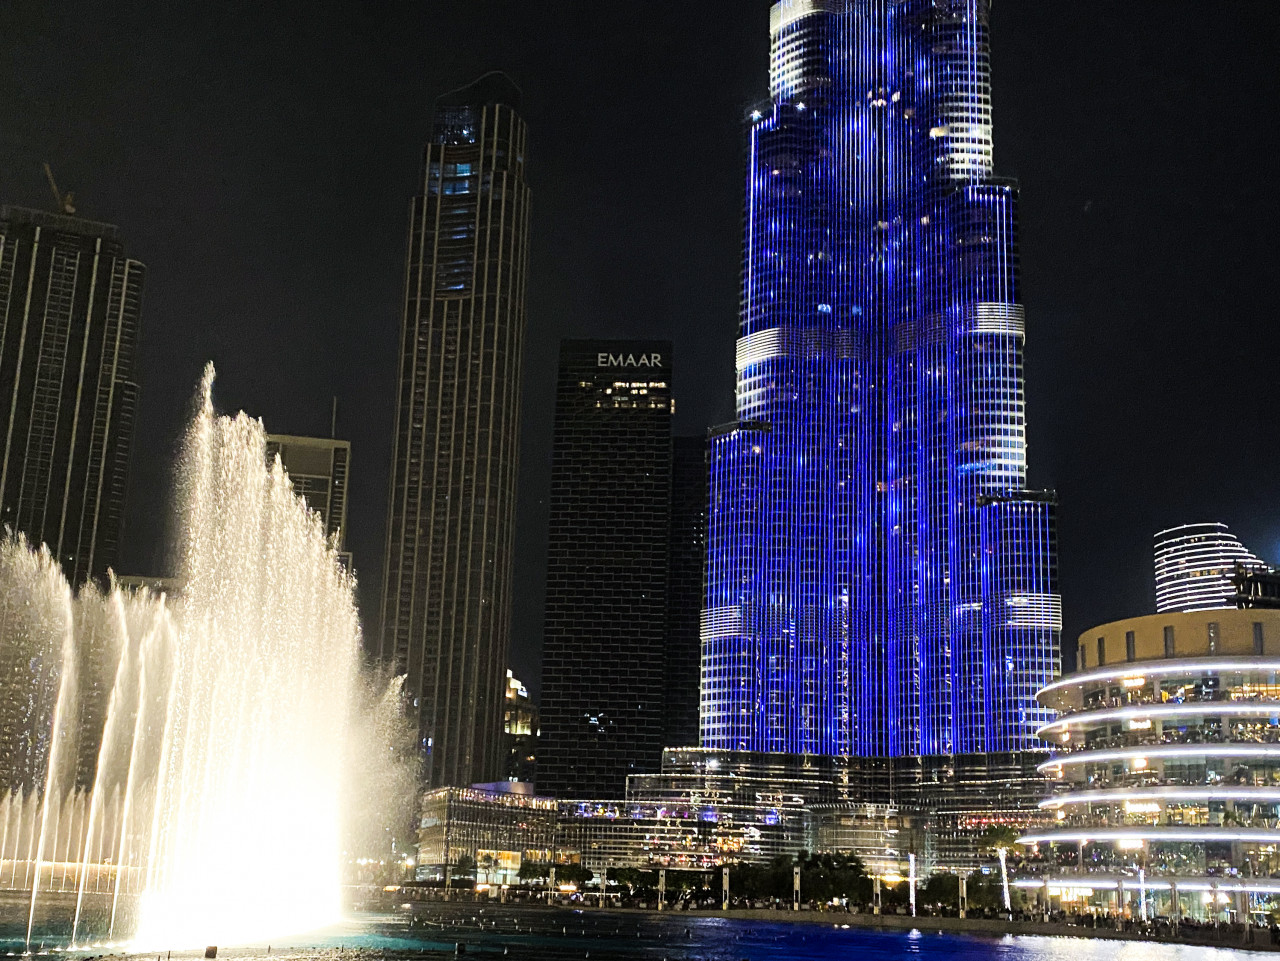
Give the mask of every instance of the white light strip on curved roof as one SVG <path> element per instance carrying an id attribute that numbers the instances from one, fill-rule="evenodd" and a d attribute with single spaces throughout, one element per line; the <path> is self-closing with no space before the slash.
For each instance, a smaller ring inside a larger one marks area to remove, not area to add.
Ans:
<path id="1" fill-rule="evenodd" d="M 1254 657 L 1220 658 L 1178 658 L 1158 661 L 1128 662 L 1082 674 L 1077 673 L 1061 678 L 1038 691 L 1037 697 L 1067 687 L 1106 680 L 1129 678 L 1137 678 L 1180 673 L 1264 672 L 1280 672 L 1280 661 L 1264 660 Z"/>
<path id="2" fill-rule="evenodd" d="M 1037 770 L 1041 772 L 1064 766 L 1115 760 L 1126 760 L 1138 758 L 1154 759 L 1203 756 L 1218 757 L 1280 757 L 1280 744 L 1246 744 L 1228 743 L 1203 743 L 1167 745 L 1153 745 L 1146 747 L 1136 747 L 1110 751 L 1099 751 L 1083 750 L 1059 756 L 1038 766 Z"/>
<path id="3" fill-rule="evenodd" d="M 1257 802 L 1280 801 L 1280 787 L 1256 786 L 1227 788 L 1209 785 L 1197 786 L 1173 786 L 1142 788 L 1125 790 L 1106 790 L 1065 793 L 1040 802 L 1040 809 L 1053 810 L 1076 804 L 1162 799 L 1173 800 L 1247 800 Z"/>
<path id="4" fill-rule="evenodd" d="M 1280 893 L 1280 881 L 1262 879 L 1244 882 L 1220 880 L 1216 882 L 1204 877 L 1185 878 L 1179 877 L 1160 879 L 1148 878 L 1144 884 L 1131 877 L 1121 878 L 1102 876 L 1077 875 L 1069 877 L 1011 880 L 1010 885 L 1020 888 L 1043 888 L 1046 884 L 1050 887 L 1073 889 L 1089 889 L 1101 891 L 1114 891 L 1117 884 L 1122 884 L 1126 890 L 1170 890 L 1172 882 L 1177 884 L 1179 892 L 1209 892 L 1215 890 L 1224 894 L 1241 892 L 1252 893 Z"/>
<path id="5" fill-rule="evenodd" d="M 1092 712 L 1084 710 L 1059 719 L 1037 730 L 1037 736 L 1042 737 L 1048 733 L 1088 722 L 1134 718 L 1142 719 L 1175 716 L 1195 716 L 1240 715 L 1275 716 L 1280 715 L 1280 701 L 1270 700 L 1247 701 L 1163 703 Z"/>
<path id="6" fill-rule="evenodd" d="M 1157 841 L 1182 842 L 1250 842 L 1273 843 L 1280 842 L 1280 829 L 1257 829 L 1156 826 L 1147 827 L 1136 825 L 1122 828 L 1112 828 L 1056 830 L 1029 834 L 1018 839 L 1019 844 L 1070 842 Z"/>

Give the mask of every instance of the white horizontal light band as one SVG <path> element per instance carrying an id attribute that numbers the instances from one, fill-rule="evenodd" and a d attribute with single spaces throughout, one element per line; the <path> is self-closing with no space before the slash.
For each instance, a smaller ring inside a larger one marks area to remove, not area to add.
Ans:
<path id="1" fill-rule="evenodd" d="M 1013 886 L 1025 889 L 1051 887 L 1074 889 L 1091 889 L 1101 891 L 1114 891 L 1118 883 L 1128 890 L 1171 890 L 1174 883 L 1180 892 L 1210 892 L 1215 890 L 1221 893 L 1280 893 L 1280 881 L 1216 882 L 1201 878 L 1166 877 L 1159 879 L 1147 879 L 1144 884 L 1131 877 L 1122 878 L 1107 876 L 1090 877 L 1085 875 L 1066 878 L 1020 879 L 1009 882 Z"/>
<path id="2" fill-rule="evenodd" d="M 1087 723 L 1135 718 L 1143 719 L 1176 716 L 1252 715 L 1263 716 L 1280 716 L 1280 701 L 1272 700 L 1254 701 L 1202 702 L 1165 703 L 1098 711 L 1085 710 L 1060 718 L 1038 730 L 1036 735 L 1041 737 L 1058 730 L 1069 729 L 1073 726 L 1083 726 Z"/>
<path id="3" fill-rule="evenodd" d="M 1140 662 L 1126 662 L 1113 668 L 1099 669 L 1083 674 L 1071 674 L 1048 685 L 1039 692 L 1038 697 L 1069 686 L 1086 684 L 1098 681 L 1126 678 L 1134 678 L 1183 673 L 1258 672 L 1280 672 L 1280 662 L 1246 657 L 1234 658 L 1190 658 Z"/>
<path id="4" fill-rule="evenodd" d="M 1280 788 L 1262 786 L 1231 788 L 1205 785 L 1201 786 L 1176 786 L 1145 788 L 1129 790 L 1075 792 L 1058 795 L 1039 803 L 1039 808 L 1051 810 L 1077 804 L 1163 799 L 1172 800 L 1223 800 L 1280 801 Z"/>
<path id="5" fill-rule="evenodd" d="M 1127 828 L 1107 828 L 1053 831 L 1026 835 L 1018 839 L 1019 844 L 1135 841 L 1180 842 L 1249 842 L 1272 843 L 1280 842 L 1280 829 L 1219 829 L 1199 827 L 1146 827 L 1135 825 Z"/>
<path id="6" fill-rule="evenodd" d="M 1111 751 L 1095 751 L 1085 750 L 1059 756 L 1038 766 L 1037 771 L 1044 772 L 1052 768 L 1116 760 L 1128 760 L 1137 758 L 1158 759 L 1173 757 L 1203 756 L 1218 757 L 1280 757 L 1280 744 L 1243 744 L 1230 742 L 1218 744 L 1153 745 L 1149 747 L 1137 747 Z"/>

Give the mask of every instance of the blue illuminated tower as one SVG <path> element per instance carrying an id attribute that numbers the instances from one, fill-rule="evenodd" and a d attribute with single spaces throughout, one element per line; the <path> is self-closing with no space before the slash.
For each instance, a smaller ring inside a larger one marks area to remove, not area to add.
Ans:
<path id="1" fill-rule="evenodd" d="M 703 615 L 702 744 L 714 748 L 892 757 L 1018 752 L 1041 747 L 1032 732 L 1049 719 L 1033 695 L 1057 673 L 1061 608 L 1055 589 L 1055 506 L 1051 494 L 1026 490 L 1023 318 L 1018 279 L 1017 186 L 993 176 L 987 0 L 783 0 L 771 9 L 771 100 L 750 114 L 741 329 L 737 350 L 737 422 L 713 432 L 706 601 Z"/>

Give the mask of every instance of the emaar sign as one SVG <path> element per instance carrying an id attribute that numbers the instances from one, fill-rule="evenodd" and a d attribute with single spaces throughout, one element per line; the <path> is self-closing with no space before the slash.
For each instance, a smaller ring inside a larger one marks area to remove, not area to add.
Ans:
<path id="1" fill-rule="evenodd" d="M 658 353 L 624 354 L 615 354 L 603 352 L 597 354 L 597 367 L 639 367 L 654 368 L 662 366 L 662 354 Z"/>

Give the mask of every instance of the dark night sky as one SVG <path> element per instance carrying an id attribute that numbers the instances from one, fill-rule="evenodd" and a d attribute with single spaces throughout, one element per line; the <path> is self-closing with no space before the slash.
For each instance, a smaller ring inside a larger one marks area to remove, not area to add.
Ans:
<path id="1" fill-rule="evenodd" d="M 731 418 L 743 156 L 740 116 L 767 88 L 767 0 L 519 3 L 502 0 L 310 3 L 4 0 L 0 5 L 0 202 L 46 206 L 45 159 L 86 216 L 120 224 L 132 254 L 149 266 L 143 325 L 142 398 L 122 572 L 149 573 L 162 568 L 166 480 L 202 364 L 216 361 L 220 408 L 250 410 L 275 431 L 328 433 L 331 396 L 340 397 L 339 433 L 354 442 L 350 535 L 368 612 L 379 590 L 405 223 L 434 96 L 494 67 L 508 70 L 525 88 L 534 208 L 513 665 L 521 677 L 537 678 L 550 420 L 557 340 L 565 335 L 674 338 L 679 430 L 690 434 Z M 997 170 L 1023 181 L 1022 260 L 1029 321 L 1028 382 L 1032 484 L 1058 489 L 1067 634 L 1151 607 L 1150 537 L 1159 527 L 1202 518 L 1226 520 L 1256 552 L 1280 562 L 1277 276 L 1280 5 L 1273 0 L 1000 0 L 993 15 Z"/>

